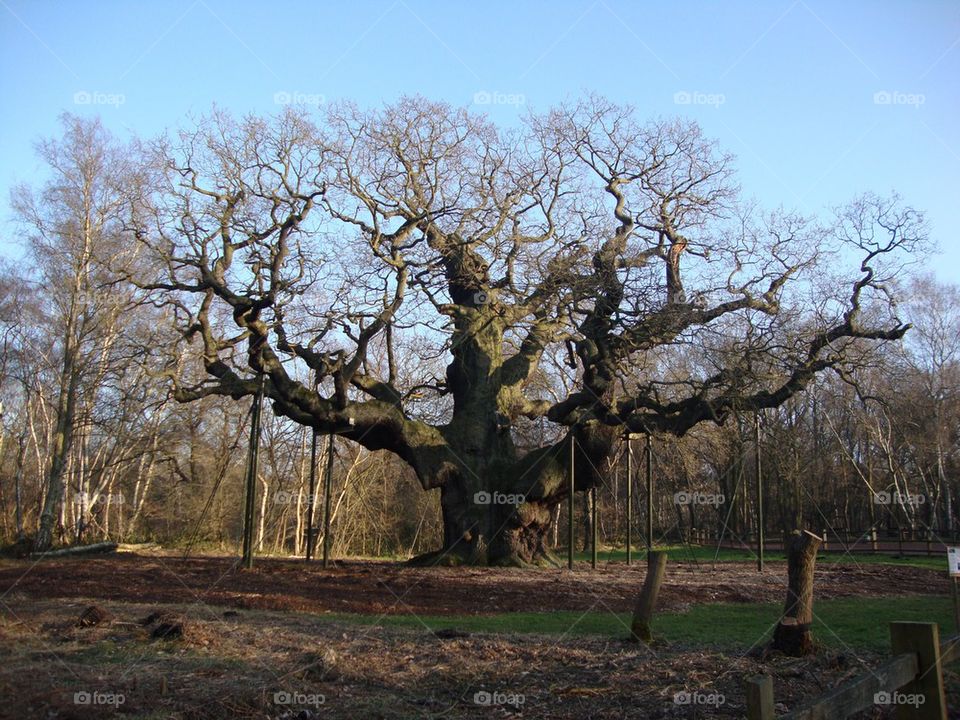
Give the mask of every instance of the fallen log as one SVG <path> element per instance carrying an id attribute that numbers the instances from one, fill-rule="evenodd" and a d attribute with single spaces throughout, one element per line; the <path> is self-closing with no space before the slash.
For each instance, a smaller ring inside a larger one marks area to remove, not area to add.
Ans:
<path id="1" fill-rule="evenodd" d="M 88 545 L 62 548 L 60 549 L 30 554 L 30 558 L 37 558 L 56 557 L 95 554 L 107 554 L 117 552 L 118 544 L 114 542 L 101 542 Z"/>

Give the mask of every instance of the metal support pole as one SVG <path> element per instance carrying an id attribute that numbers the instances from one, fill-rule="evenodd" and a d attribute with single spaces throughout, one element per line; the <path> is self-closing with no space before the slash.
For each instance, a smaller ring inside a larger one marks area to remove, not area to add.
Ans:
<path id="1" fill-rule="evenodd" d="M 324 529 L 323 552 L 323 567 L 327 568 L 329 564 L 330 530 L 331 518 L 331 487 L 333 470 L 334 446 L 334 436 L 332 432 L 329 435 L 326 472 L 324 492 Z"/>
<path id="2" fill-rule="evenodd" d="M 261 372 L 259 379 L 259 386 L 253 400 L 253 405 L 251 413 L 251 425 L 247 464 L 242 561 L 245 568 L 249 569 L 253 567 L 253 554 L 256 482 L 258 470 L 260 427 L 264 382 L 264 377 Z"/>
<path id="3" fill-rule="evenodd" d="M 570 452 L 568 512 L 568 569 L 573 570 L 574 564 L 575 523 L 574 516 L 575 468 L 574 470 L 575 452 L 575 439 L 571 428 L 570 437 Z"/>
<path id="4" fill-rule="evenodd" d="M 646 541 L 646 546 L 648 557 L 653 548 L 653 513 L 654 509 L 653 496 L 652 448 L 652 438 L 649 432 L 646 436 L 646 482 L 647 504 L 646 532 L 647 536 Z"/>
<path id="5" fill-rule="evenodd" d="M 632 534 L 633 512 L 633 458 L 631 438 L 629 432 L 627 435 L 627 497 L 626 538 L 626 563 L 630 566 L 632 559 Z"/>
<path id="6" fill-rule="evenodd" d="M 598 530 L 597 487 L 591 488 L 591 522 L 592 534 L 591 547 L 592 551 L 591 562 L 592 568 L 596 570 L 598 558 Z"/>
<path id="7" fill-rule="evenodd" d="M 317 472 L 318 432 L 315 427 L 312 430 L 310 472 L 308 502 L 306 562 L 312 561 L 314 546 L 314 521 L 316 489 Z"/>
<path id="8" fill-rule="evenodd" d="M 761 455 L 760 414 L 758 410 L 755 414 L 755 463 L 756 485 L 757 525 L 757 568 L 758 572 L 762 572 L 764 568 L 764 525 L 762 479 L 761 464 Z"/>

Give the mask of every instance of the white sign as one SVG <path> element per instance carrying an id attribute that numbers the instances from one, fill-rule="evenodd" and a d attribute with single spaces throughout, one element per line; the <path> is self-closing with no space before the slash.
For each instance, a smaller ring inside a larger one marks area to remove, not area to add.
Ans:
<path id="1" fill-rule="evenodd" d="M 948 547 L 947 552 L 949 575 L 952 577 L 956 577 L 960 576 L 960 547 Z"/>

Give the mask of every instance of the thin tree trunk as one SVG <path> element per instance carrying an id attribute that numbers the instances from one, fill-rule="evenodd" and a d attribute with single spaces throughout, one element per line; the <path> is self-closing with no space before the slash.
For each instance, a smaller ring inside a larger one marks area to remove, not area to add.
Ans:
<path id="1" fill-rule="evenodd" d="M 303 497 L 308 459 L 306 444 L 307 428 L 304 426 L 301 436 L 301 445 L 300 449 L 301 459 L 299 473 L 298 491 L 295 509 L 295 529 L 293 547 L 293 555 L 298 556 L 302 553 L 303 541 L 302 535 L 303 529 Z"/>
<path id="2" fill-rule="evenodd" d="M 269 486 L 267 481 L 261 476 L 258 477 L 263 487 L 259 513 L 257 537 L 256 548 L 257 552 L 262 552 L 263 548 L 265 521 L 267 498 L 269 491 Z"/>
<path id="3" fill-rule="evenodd" d="M 559 547 L 559 534 L 560 522 L 561 504 L 559 502 L 555 504 L 552 515 L 552 532 L 553 534 L 552 543 L 553 549 Z"/>
<path id="4" fill-rule="evenodd" d="M 60 393 L 53 445 L 52 459 L 47 480 L 47 493 L 41 514 L 34 550 L 41 552 L 48 550 L 52 544 L 54 523 L 62 504 L 66 466 L 73 439 L 74 421 L 77 388 L 79 383 L 79 374 L 75 368 L 75 351 L 71 342 L 65 352 L 60 381 Z"/>
<path id="5" fill-rule="evenodd" d="M 45 504 L 46 491 L 46 487 L 43 481 L 44 472 L 44 467 L 43 456 L 36 427 L 37 415 L 36 404 L 31 401 L 28 405 L 27 419 L 30 436 L 33 443 L 37 481 L 36 484 L 39 489 L 36 508 L 38 516 Z M 41 406 L 43 402 L 42 396 L 38 397 Z M 44 419 L 46 420 L 46 414 L 44 411 Z M 49 436 L 49 431 L 47 431 L 46 435 Z"/>
<path id="6" fill-rule="evenodd" d="M 109 537 L 110 521 L 110 513 L 113 497 L 114 481 L 117 473 L 111 473 L 109 481 L 106 488 L 106 501 L 104 509 L 101 538 L 106 541 Z"/>
<path id="7" fill-rule="evenodd" d="M 77 441 L 74 443 L 75 453 L 76 481 L 75 480 L 76 494 L 73 499 L 74 511 L 76 515 L 74 522 L 75 540 L 76 544 L 81 544 L 86 527 L 88 515 L 91 507 L 96 501 L 90 488 L 87 470 L 87 432 L 81 422 L 81 430 L 78 435 Z"/>
<path id="8" fill-rule="evenodd" d="M 139 474 L 135 485 L 134 496 L 134 511 L 129 521 L 127 529 L 128 534 L 133 537 L 146 500 L 152 481 L 156 459 L 156 452 L 159 440 L 159 429 L 154 432 L 149 456 L 150 458 L 144 476 L 142 487 Z"/>
<path id="9" fill-rule="evenodd" d="M 25 432 L 21 434 L 18 438 L 18 447 L 16 461 L 15 480 L 14 478 L 15 488 L 16 536 L 17 541 L 23 540 L 24 536 L 22 496 L 22 489 L 24 470 L 24 457 L 26 448 L 27 440 Z"/>

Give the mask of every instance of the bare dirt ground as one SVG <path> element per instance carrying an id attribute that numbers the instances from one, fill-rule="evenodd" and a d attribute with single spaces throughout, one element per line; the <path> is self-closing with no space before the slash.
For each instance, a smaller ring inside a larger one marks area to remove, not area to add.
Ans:
<path id="1" fill-rule="evenodd" d="M 743 677 L 762 672 L 773 675 L 781 712 L 880 661 L 872 653 L 843 654 L 825 650 L 813 659 L 765 658 L 661 644 L 648 649 L 619 638 L 474 633 L 442 639 L 426 629 L 365 626 L 323 616 L 328 611 L 359 613 L 476 614 L 522 610 L 629 610 L 644 573 L 640 566 L 611 565 L 596 571 L 457 569 L 414 569 L 393 563 L 352 561 L 327 570 L 293 561 L 259 559 L 253 572 L 240 570 L 232 559 L 117 556 L 89 560 L 0 561 L 0 717 L 61 719 L 110 717 L 165 718 L 258 718 L 311 720 L 315 718 L 744 718 Z M 678 610 L 692 603 L 782 601 L 785 566 L 774 563 L 762 576 L 747 564 L 672 565 L 659 607 Z M 866 565 L 820 568 L 817 580 L 819 598 L 927 594 L 944 585 L 941 573 L 913 568 Z M 169 640 L 151 638 L 159 621 L 183 622 L 184 637 Z M 94 627 L 77 627 L 78 616 L 93 603 L 109 616 Z M 140 622 L 157 610 L 164 616 L 146 626 Z M 950 672 L 947 683 L 954 689 L 958 679 Z"/>
<path id="2" fill-rule="evenodd" d="M 31 561 L 0 561 L 0 596 L 11 591 L 38 598 L 97 598 L 113 601 L 173 603 L 200 602 L 236 608 L 372 614 L 478 614 L 517 611 L 566 610 L 585 611 L 601 603 L 600 609 L 622 612 L 631 611 L 644 574 L 643 563 L 604 565 L 593 571 L 585 564 L 576 571 L 469 568 L 411 568 L 395 562 L 357 561 L 339 563 L 325 571 L 317 562 L 309 565 L 294 560 L 258 559 L 253 570 L 241 570 L 236 558 L 214 557 L 183 559 L 178 557 L 123 554 L 98 558 Z M 786 563 L 769 562 L 763 575 L 748 563 L 719 563 L 715 571 L 709 564 L 672 562 L 657 607 L 664 610 L 680 610 L 694 603 L 733 602 L 783 602 L 786 579 Z M 832 566 L 828 560 L 817 565 L 816 590 L 818 598 L 948 593 L 942 574 L 928 569 L 874 564 Z"/>

